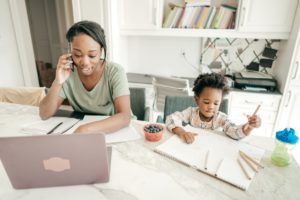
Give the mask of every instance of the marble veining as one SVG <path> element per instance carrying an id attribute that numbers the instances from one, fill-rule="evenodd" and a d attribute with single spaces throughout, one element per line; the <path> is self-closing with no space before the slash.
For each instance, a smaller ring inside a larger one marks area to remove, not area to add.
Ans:
<path id="1" fill-rule="evenodd" d="M 77 200 L 81 199 L 96 200 L 168 200 L 196 200 L 200 199 L 211 200 L 230 200 L 234 199 L 238 200 L 242 199 L 248 200 L 252 199 L 271 200 L 292 200 L 300 199 L 299 184 L 300 186 L 300 168 L 295 161 L 287 167 L 277 167 L 272 164 L 270 159 L 273 142 L 271 138 L 267 139 L 256 136 L 250 136 L 247 142 L 266 149 L 266 153 L 262 159 L 262 163 L 265 167 L 256 174 L 247 191 L 243 191 L 226 183 L 167 158 L 153 151 L 154 147 L 168 139 L 172 134 L 165 132 L 161 141 L 157 142 L 147 142 L 143 137 L 138 140 L 129 142 L 113 144 L 112 158 L 110 176 L 110 182 L 102 184 L 70 186 L 19 190 L 13 189 L 4 169 L 0 161 L 0 200 L 16 200 L 20 199 L 25 200 Z M 22 123 L 30 121 L 38 117 L 38 112 L 37 107 L 23 106 L 10 104 L 0 103 L 0 137 L 18 135 Z M 146 123 L 139 121 L 131 121 L 134 128 L 142 135 L 142 126 Z"/>

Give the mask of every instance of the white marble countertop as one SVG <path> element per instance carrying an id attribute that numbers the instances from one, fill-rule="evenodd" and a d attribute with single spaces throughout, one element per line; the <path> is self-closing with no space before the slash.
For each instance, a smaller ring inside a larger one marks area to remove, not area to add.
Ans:
<path id="1" fill-rule="evenodd" d="M 104 184 L 86 185 L 59 187 L 18 190 L 13 189 L 2 165 L 0 163 L 0 200 L 13 200 L 11 199 L 34 200 L 61 199 L 68 200 L 87 199 L 91 200 L 96 199 L 128 200 L 139 199 L 143 200 L 164 199 L 178 199 L 182 200 L 197 199 L 222 199 L 226 200 L 233 199 L 300 199 L 300 193 L 297 191 L 300 184 L 300 167 L 294 162 L 287 167 L 282 168 L 272 165 L 270 159 L 271 151 L 273 147 L 273 140 L 270 138 L 265 138 L 254 136 L 249 136 L 246 141 L 261 147 L 267 150 L 261 162 L 265 167 L 257 173 L 248 190 L 244 191 L 205 174 L 183 165 L 153 152 L 153 148 L 167 139 L 171 135 L 165 131 L 163 138 L 160 142 L 147 142 L 143 137 L 139 140 L 124 143 L 114 144 L 113 147 L 110 178 L 109 182 Z M 7 136 L 18 135 L 18 125 L 22 122 L 31 120 L 37 116 L 37 107 L 13 105 L 0 103 L 0 137 Z M 142 125 L 146 122 L 138 121 L 133 121 L 132 124 L 138 132 L 142 134 Z"/>

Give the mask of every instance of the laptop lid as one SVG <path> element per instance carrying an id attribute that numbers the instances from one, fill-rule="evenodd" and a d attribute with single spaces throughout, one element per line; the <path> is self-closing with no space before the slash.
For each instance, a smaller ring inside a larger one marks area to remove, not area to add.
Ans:
<path id="1" fill-rule="evenodd" d="M 0 158 L 10 180 L 15 189 L 20 189 L 41 187 L 64 186 L 68 185 L 87 184 L 101 183 L 109 181 L 109 175 L 110 159 L 111 149 L 106 149 L 105 138 L 103 134 L 74 135 L 58 135 L 36 136 L 14 137 L 0 138 Z"/>

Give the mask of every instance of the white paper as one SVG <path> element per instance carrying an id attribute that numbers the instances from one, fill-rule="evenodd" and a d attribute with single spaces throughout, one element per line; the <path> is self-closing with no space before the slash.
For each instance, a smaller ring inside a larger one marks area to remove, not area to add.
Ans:
<path id="1" fill-rule="evenodd" d="M 196 128 L 188 126 L 184 129 L 190 132 L 199 133 L 195 137 L 195 141 L 191 144 L 187 144 L 181 140 L 178 136 L 173 136 L 168 140 L 155 148 L 155 151 L 173 159 L 182 162 L 203 172 L 215 176 L 216 173 L 218 178 L 245 190 L 249 187 L 251 180 L 247 179 L 237 161 L 239 157 L 239 150 L 245 152 L 258 162 L 260 161 L 264 153 L 264 150 L 254 146 L 245 143 L 241 141 L 234 140 L 225 135 L 212 132 L 208 130 Z M 256 173 L 246 164 L 246 169 L 252 179 Z M 207 153 L 209 151 L 207 162 L 205 162 Z M 206 163 L 207 169 L 204 168 Z"/>
<path id="2" fill-rule="evenodd" d="M 44 135 L 48 133 L 53 129 L 55 128 L 51 134 L 62 134 L 76 124 L 79 120 L 80 119 L 61 117 L 52 117 L 46 120 L 38 120 L 32 123 L 24 125 L 21 129 L 21 133 L 32 135 Z M 63 123 L 60 125 L 58 124 Z M 57 128 L 54 127 L 58 126 L 57 127 Z"/>
<path id="3" fill-rule="evenodd" d="M 136 132 L 136 130 L 130 124 L 129 126 L 121 129 L 115 132 L 107 134 L 105 134 L 105 139 L 107 144 L 130 141 L 140 139 L 140 134 Z M 89 115 L 85 115 L 82 121 L 81 120 L 78 124 L 68 131 L 66 132 L 69 134 L 73 133 L 76 129 L 78 127 L 81 125 L 92 122 L 102 120 L 108 118 L 108 116 Z"/>

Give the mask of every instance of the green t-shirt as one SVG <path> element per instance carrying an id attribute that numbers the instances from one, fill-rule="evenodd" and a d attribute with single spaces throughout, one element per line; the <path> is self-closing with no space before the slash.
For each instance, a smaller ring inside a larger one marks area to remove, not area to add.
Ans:
<path id="1" fill-rule="evenodd" d="M 101 78 L 96 85 L 91 91 L 87 91 L 84 87 L 79 77 L 76 69 L 70 76 L 63 84 L 59 96 L 63 98 L 67 98 L 75 111 L 80 111 L 80 112 L 96 114 L 107 115 L 111 115 L 115 114 L 114 105 L 113 101 L 116 97 L 128 95 L 130 94 L 126 74 L 123 68 L 119 65 L 115 63 L 110 62 L 106 62 L 104 71 Z"/>

